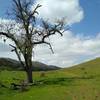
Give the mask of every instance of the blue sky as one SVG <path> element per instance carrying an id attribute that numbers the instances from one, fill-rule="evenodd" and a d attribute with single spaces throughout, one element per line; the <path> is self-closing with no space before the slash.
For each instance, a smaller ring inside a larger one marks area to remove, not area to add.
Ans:
<path id="1" fill-rule="evenodd" d="M 71 27 L 70 30 L 64 32 L 64 36 L 61 38 L 58 36 L 60 35 L 54 36 L 53 37 L 49 39 L 51 43 L 55 53 L 53 54 L 52 55 L 48 47 L 41 45 L 34 48 L 35 51 L 33 59 L 50 65 L 53 65 L 65 67 L 71 66 L 76 64 L 81 63 L 85 61 L 99 57 L 100 57 L 100 12 L 99 14 L 100 8 L 100 0 L 36 0 L 36 4 L 38 3 L 44 5 L 38 10 L 39 12 L 39 16 L 45 19 L 48 19 L 49 17 L 49 22 L 53 23 L 54 21 L 55 23 L 55 18 L 60 18 L 65 17 L 68 19 L 64 21 L 68 23 L 72 26 Z M 13 55 L 10 51 L 11 49 L 8 44 L 10 42 L 9 39 L 5 45 L 0 39 L 0 57 L 8 57 L 12 58 L 17 59 L 16 55 L 13 52 Z M 1 18 L 7 18 L 6 15 L 6 11 L 10 9 L 11 7 L 12 0 L 0 0 L 0 23 L 3 22 Z M 5 19 L 5 23 L 4 26 L 7 22 Z M 34 7 L 33 5 L 33 7 L 32 10 Z"/>
<path id="2" fill-rule="evenodd" d="M 94 36 L 98 33 L 100 32 L 100 11 L 99 13 L 100 9 L 100 0 L 80 0 L 80 4 L 84 11 L 84 18 L 80 23 L 76 24 L 73 25 L 72 30 L 76 33 L 84 33 L 86 35 L 94 35 Z"/>
<path id="3" fill-rule="evenodd" d="M 11 7 L 11 0 L 0 0 L 0 17 L 4 17 L 6 15 L 6 11 Z"/>
<path id="4" fill-rule="evenodd" d="M 100 1 L 98 0 L 80 0 L 80 4 L 84 11 L 84 19 L 79 23 L 77 23 L 72 25 L 71 29 L 74 33 L 78 34 L 91 35 L 89 36 L 93 35 L 92 36 L 98 35 L 96 34 L 100 32 L 100 11 L 99 13 L 100 9 Z M 6 16 L 6 12 L 10 7 L 11 9 L 11 1 L 13 0 L 0 0 L 0 17 L 4 18 L 2 17 Z"/>

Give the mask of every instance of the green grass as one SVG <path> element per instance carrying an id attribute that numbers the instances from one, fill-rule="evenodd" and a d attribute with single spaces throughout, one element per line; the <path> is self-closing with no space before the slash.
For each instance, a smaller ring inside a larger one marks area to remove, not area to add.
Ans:
<path id="1" fill-rule="evenodd" d="M 56 71 L 51 71 L 45 72 L 45 77 L 40 77 L 42 72 L 33 72 L 34 80 L 42 83 L 35 86 L 29 87 L 27 88 L 30 90 L 22 92 L 19 90 L 14 90 L 10 89 L 10 84 L 13 82 L 18 82 L 18 81 L 12 79 L 16 78 L 20 79 L 24 79 L 26 78 L 26 74 L 24 72 L 20 71 L 1 71 L 0 74 L 0 82 L 8 87 L 9 88 L 6 88 L 0 87 L 0 100 L 100 100 L 100 61 L 99 57 L 98 59 L 85 63 L 81 64 L 77 66 L 66 69 L 64 69 Z"/>

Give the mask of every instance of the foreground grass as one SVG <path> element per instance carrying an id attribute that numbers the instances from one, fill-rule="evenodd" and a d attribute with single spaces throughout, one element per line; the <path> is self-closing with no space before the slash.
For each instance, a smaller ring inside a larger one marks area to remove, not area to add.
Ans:
<path id="1" fill-rule="evenodd" d="M 92 67 L 84 67 L 86 68 L 78 67 L 72 68 L 60 70 L 58 71 L 53 71 L 45 72 L 45 76 L 43 77 L 41 77 L 41 73 L 43 72 L 37 72 L 33 73 L 34 79 L 36 81 L 38 81 L 42 83 L 36 86 L 28 87 L 29 90 L 24 92 L 22 92 L 19 90 L 13 90 L 10 88 L 10 84 L 13 82 L 17 82 L 18 81 L 14 80 L 15 78 L 18 79 L 25 79 L 26 77 L 24 72 L 18 71 L 20 72 L 14 71 L 4 71 L 0 72 L 0 79 L 1 83 L 2 83 L 8 87 L 6 88 L 0 87 L 0 100 L 100 100 L 100 65 L 96 64 L 98 65 L 94 64 L 96 65 L 92 68 Z M 91 65 L 93 66 L 93 64 Z"/>

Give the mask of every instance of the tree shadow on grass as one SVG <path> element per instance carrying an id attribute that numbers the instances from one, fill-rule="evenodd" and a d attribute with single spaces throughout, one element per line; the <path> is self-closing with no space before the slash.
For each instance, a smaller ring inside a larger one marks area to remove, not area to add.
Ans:
<path id="1" fill-rule="evenodd" d="M 32 86 L 36 86 L 36 87 L 40 86 L 38 87 L 42 87 L 50 85 L 55 85 L 59 86 L 57 85 L 62 86 L 75 86 L 80 84 L 75 81 L 80 80 L 86 80 L 93 79 L 96 77 L 90 76 L 88 77 L 62 77 L 48 78 L 47 77 L 34 81 L 34 82 Z M 6 93 L 12 94 L 10 93 L 14 94 L 13 93 L 11 89 L 6 87 L 6 88 L 1 86 L 0 87 L 2 91 L 0 91 L 0 95 L 2 95 Z M 29 87 L 30 89 L 31 87 L 31 86 Z M 6 92 L 3 92 L 4 91 Z M 15 93 L 15 92 L 14 91 L 14 93 Z"/>
<path id="2" fill-rule="evenodd" d="M 68 85 L 66 86 L 71 85 L 77 85 L 73 83 L 75 83 L 75 81 L 80 80 L 84 80 L 93 79 L 95 77 L 90 77 L 92 76 L 88 77 L 66 77 L 52 78 L 41 79 L 37 81 L 36 80 L 36 85 L 43 85 L 41 86 L 48 85 Z"/>

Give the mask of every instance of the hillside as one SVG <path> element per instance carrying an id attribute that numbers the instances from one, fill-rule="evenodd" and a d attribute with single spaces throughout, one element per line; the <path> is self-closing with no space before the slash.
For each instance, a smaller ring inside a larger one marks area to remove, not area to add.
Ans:
<path id="1" fill-rule="evenodd" d="M 14 60 L 9 58 L 0 58 L 0 69 L 13 70 L 23 70 L 23 69 L 20 64 L 19 61 Z M 60 69 L 61 68 L 51 65 L 47 65 L 36 61 L 34 62 L 33 63 L 32 70 L 35 71 L 41 71 L 54 70 Z"/>
<path id="2" fill-rule="evenodd" d="M 78 67 L 100 67 L 100 58 L 96 58 L 96 59 L 91 60 L 80 64 L 72 67 L 75 67 L 73 68 Z"/>
<path id="3" fill-rule="evenodd" d="M 72 73 L 78 74 L 82 74 L 80 73 L 83 72 L 89 74 L 93 74 L 91 75 L 95 74 L 99 74 L 100 72 L 100 58 L 96 58 L 96 59 L 91 60 L 80 64 L 78 65 L 73 66 L 69 68 L 67 68 L 63 69 Z"/>
<path id="4" fill-rule="evenodd" d="M 100 100 L 100 58 L 98 58 L 91 61 L 85 62 L 81 64 L 68 68 L 60 69 L 62 70 L 49 71 L 45 72 L 45 76 L 41 77 L 41 73 L 43 72 L 33 72 L 33 78 L 36 82 L 40 82 L 40 83 L 31 87 L 27 87 L 29 90 L 22 92 L 19 90 L 13 90 L 10 88 L 12 82 L 16 82 L 18 81 L 13 79 L 17 79 L 21 80 L 26 79 L 26 73 L 23 71 L 7 71 L 5 70 L 0 72 L 0 79 L 1 83 L 8 87 L 9 88 L 0 87 L 0 100 L 57 100 L 55 99 L 60 100 Z"/>

